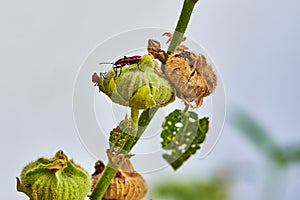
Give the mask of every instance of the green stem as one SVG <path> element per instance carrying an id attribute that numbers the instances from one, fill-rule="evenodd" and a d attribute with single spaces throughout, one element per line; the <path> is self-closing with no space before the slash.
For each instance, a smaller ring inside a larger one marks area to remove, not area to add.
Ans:
<path id="1" fill-rule="evenodd" d="M 186 106 L 184 110 L 183 109 L 183 113 L 186 113 L 188 111 L 189 107 L 190 106 Z"/>
<path id="2" fill-rule="evenodd" d="M 181 42 L 186 29 L 190 19 L 194 7 L 198 0 L 185 0 L 181 12 L 175 31 L 173 34 L 173 37 L 170 44 L 168 49 L 168 53 L 174 52 L 176 48 Z"/>
<path id="3" fill-rule="evenodd" d="M 143 111 L 138 121 L 138 127 L 132 140 L 130 140 L 124 145 L 123 150 L 124 150 L 129 153 L 134 146 L 136 144 L 143 133 L 154 116 L 159 107 L 157 106 L 150 108 Z"/>
<path id="4" fill-rule="evenodd" d="M 138 109 L 132 108 L 131 109 L 131 118 L 135 126 L 138 125 L 139 111 Z"/>
<path id="5" fill-rule="evenodd" d="M 113 163 L 110 161 L 109 161 L 103 172 L 102 176 L 101 177 L 97 183 L 97 184 L 90 197 L 90 200 L 102 200 L 103 197 L 106 191 L 109 186 L 111 181 L 114 177 L 116 174 L 118 170 L 118 167 L 113 166 Z"/>
<path id="6" fill-rule="evenodd" d="M 134 143 L 132 144 L 135 145 L 138 140 L 141 136 L 151 121 L 155 114 L 159 108 L 160 107 L 156 106 L 145 110 L 141 113 L 141 115 L 139 119 L 138 126 L 139 124 L 138 128 Z"/>

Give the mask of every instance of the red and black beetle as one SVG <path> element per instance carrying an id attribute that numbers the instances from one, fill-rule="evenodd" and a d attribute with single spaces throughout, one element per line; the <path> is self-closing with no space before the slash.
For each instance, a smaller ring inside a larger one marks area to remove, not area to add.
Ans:
<path id="1" fill-rule="evenodd" d="M 116 62 L 112 63 L 107 63 L 103 62 L 98 64 L 111 64 L 113 65 L 113 69 L 114 69 L 117 75 L 117 69 L 120 68 L 120 72 L 119 76 L 121 74 L 121 70 L 124 66 L 133 64 L 137 63 L 141 60 L 141 56 L 136 55 L 134 56 L 129 56 L 131 57 L 124 56 L 124 58 L 118 59 Z"/>

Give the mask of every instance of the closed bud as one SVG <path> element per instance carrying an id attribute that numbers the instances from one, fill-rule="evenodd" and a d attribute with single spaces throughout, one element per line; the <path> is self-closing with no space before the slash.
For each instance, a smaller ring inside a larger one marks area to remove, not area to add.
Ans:
<path id="1" fill-rule="evenodd" d="M 114 102 L 126 106 L 137 109 L 146 109 L 155 106 L 164 106 L 174 101 L 176 96 L 175 91 L 166 79 L 165 79 L 156 73 L 157 68 L 156 68 L 151 56 L 149 55 L 143 55 L 139 63 L 130 65 L 131 66 L 125 66 L 120 69 L 118 69 L 118 73 L 116 73 L 116 68 L 109 71 L 103 76 L 98 77 L 99 82 L 97 84 L 100 90 L 108 96 Z M 93 80 L 97 80 L 94 78 L 95 74 L 93 76 Z"/>

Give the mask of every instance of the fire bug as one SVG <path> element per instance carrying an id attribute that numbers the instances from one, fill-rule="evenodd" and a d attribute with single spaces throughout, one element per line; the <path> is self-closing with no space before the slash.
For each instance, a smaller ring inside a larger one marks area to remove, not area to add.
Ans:
<path id="1" fill-rule="evenodd" d="M 133 64 L 137 63 L 141 60 L 141 56 L 136 55 L 134 56 L 129 56 L 131 57 L 124 56 L 124 57 L 117 60 L 117 61 L 113 63 L 114 62 L 108 63 L 110 62 L 103 62 L 98 64 L 112 64 L 116 74 L 117 74 L 117 69 L 120 69 L 120 73 L 119 76 L 121 73 L 122 67 L 124 67 L 124 66 Z"/>

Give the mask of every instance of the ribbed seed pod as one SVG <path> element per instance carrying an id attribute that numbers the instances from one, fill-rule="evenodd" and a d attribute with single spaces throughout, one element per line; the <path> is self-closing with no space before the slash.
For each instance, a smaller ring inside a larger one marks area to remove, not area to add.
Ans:
<path id="1" fill-rule="evenodd" d="M 119 169 L 116 175 L 112 180 L 103 198 L 103 200 L 139 200 L 143 198 L 146 194 L 147 190 L 147 185 L 145 181 L 142 176 L 133 169 L 131 162 L 127 159 L 126 159 L 123 164 L 120 170 Z M 104 165 L 101 161 L 97 161 L 95 165 L 95 172 L 92 176 L 92 190 L 93 190 L 98 181 L 101 176 L 105 166 Z"/>
<path id="2" fill-rule="evenodd" d="M 175 90 L 171 86 L 168 81 L 156 74 L 154 68 L 155 66 L 150 55 L 144 55 L 139 63 L 128 66 L 124 66 L 121 73 L 117 75 L 113 69 L 107 72 L 104 76 L 97 77 L 95 78 L 100 80 L 97 84 L 100 90 L 110 97 L 112 101 L 119 104 L 137 109 L 146 109 L 155 106 L 164 106 L 174 101 L 175 99 Z M 98 75 L 93 74 L 93 77 Z"/>
<path id="3" fill-rule="evenodd" d="M 17 177 L 17 190 L 26 194 L 32 200 L 83 200 L 87 195 L 90 189 L 91 185 L 89 175 L 80 166 L 76 165 L 73 161 L 68 159 L 66 155 L 60 149 L 53 158 L 49 159 L 45 158 L 40 158 L 37 160 L 26 165 L 22 171 L 21 176 L 21 180 Z"/>

